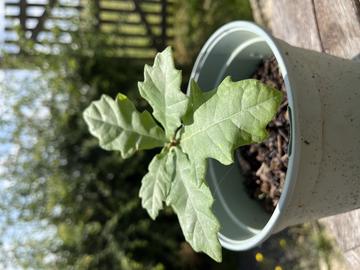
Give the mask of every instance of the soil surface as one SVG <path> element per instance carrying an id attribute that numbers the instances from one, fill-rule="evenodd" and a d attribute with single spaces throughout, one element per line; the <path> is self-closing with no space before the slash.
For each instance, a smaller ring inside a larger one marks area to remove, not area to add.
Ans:
<path id="1" fill-rule="evenodd" d="M 267 128 L 269 133 L 269 138 L 265 141 L 259 144 L 255 144 L 239 148 L 237 152 L 238 160 L 242 171 L 246 178 L 244 183 L 251 197 L 260 201 L 263 205 L 266 211 L 273 212 L 279 200 L 284 184 L 288 161 L 288 145 L 290 133 L 290 125 L 287 107 L 288 103 L 286 93 L 284 82 L 275 58 L 273 57 L 262 62 L 254 73 L 253 78 L 257 79 L 270 86 L 284 92 L 284 98 L 276 117 L 269 124 Z"/>

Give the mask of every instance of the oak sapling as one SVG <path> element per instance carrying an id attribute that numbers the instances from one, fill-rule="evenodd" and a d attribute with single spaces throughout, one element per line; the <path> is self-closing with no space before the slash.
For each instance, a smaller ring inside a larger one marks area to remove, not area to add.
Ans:
<path id="1" fill-rule="evenodd" d="M 144 81 L 138 83 L 140 94 L 153 108 L 152 116 L 148 111 L 138 112 L 132 102 L 124 94 L 119 94 L 115 100 L 105 95 L 99 100 L 93 102 L 84 112 L 84 118 L 91 134 L 98 138 L 100 146 L 105 149 L 120 151 L 122 158 L 128 158 L 137 151 L 161 147 L 161 152 L 154 157 L 149 166 L 149 172 L 144 176 L 139 194 L 142 205 L 154 220 L 165 204 L 171 207 L 177 215 L 185 238 L 195 251 L 204 252 L 219 263 L 223 259 L 218 236 L 220 225 L 212 211 L 213 197 L 205 179 L 207 162 L 206 158 L 213 158 L 226 165 L 234 163 L 234 149 L 247 144 L 258 143 L 267 138 L 266 126 L 276 114 L 282 99 L 282 93 L 253 79 L 234 82 L 227 76 L 216 89 L 204 93 L 195 81 L 191 81 L 189 95 L 185 95 L 181 90 L 181 72 L 175 68 L 170 47 L 161 52 L 156 55 L 153 66 L 144 65 Z"/>

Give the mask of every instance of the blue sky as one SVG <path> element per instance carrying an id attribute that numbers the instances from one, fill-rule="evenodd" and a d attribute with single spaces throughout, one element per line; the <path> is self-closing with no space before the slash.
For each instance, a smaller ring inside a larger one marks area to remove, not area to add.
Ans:
<path id="1" fill-rule="evenodd" d="M 19 222 L 17 219 L 19 212 L 9 206 L 3 213 L 0 208 L 0 229 L 5 229 L 0 231 L 0 242 L 2 242 L 2 247 L 0 244 L 0 270 L 11 270 L 20 269 L 13 261 L 14 251 L 13 253 L 14 243 L 25 243 L 21 246 L 26 250 L 26 241 L 39 241 L 53 235 L 55 228 L 47 225 L 46 221 L 38 222 Z M 35 84 L 39 87 L 43 89 L 39 83 L 38 77 L 40 73 L 27 70 L 0 70 L 0 119 L 9 121 L 11 123 L 4 129 L 0 130 L 0 138 L 7 138 L 17 122 L 12 117 L 11 108 L 14 103 L 26 93 L 31 90 L 31 85 Z M 7 157 L 17 151 L 17 145 L 3 142 L 0 146 L 0 203 L 6 205 L 6 200 L 11 194 L 11 186 L 15 183 L 10 179 L 6 179 L 1 173 L 7 169 L 3 164 Z M 47 111 L 41 108 L 41 105 L 36 104 L 33 111 L 27 109 L 24 111 L 32 117 L 38 117 L 42 118 L 46 117 Z M 9 215 L 16 221 L 13 225 L 9 226 L 4 223 L 4 219 L 5 214 Z"/>
<path id="2" fill-rule="evenodd" d="M 14 225 L 5 227 L 5 231 L 0 231 L 0 270 L 14 270 L 20 269 L 12 260 L 13 255 L 11 249 L 14 247 L 13 242 L 24 242 L 29 239 L 34 240 L 42 239 L 53 235 L 55 228 L 49 226 L 45 223 L 26 223 L 16 222 Z M 39 75 L 28 70 L 14 70 L 12 71 L 0 69 L 0 119 L 8 119 L 11 123 L 7 126 L 5 130 L 0 130 L 0 138 L 8 136 L 16 123 L 14 119 L 11 119 L 11 105 L 28 90 L 26 84 L 33 85 L 31 81 Z M 12 144 L 0 143 L 0 204 L 5 201 L 6 196 L 11 196 L 10 192 L 13 182 L 9 179 L 5 179 L 1 174 L 6 168 L 3 163 L 7 156 L 16 151 L 17 146 Z M 5 34 L 7 35 L 4 30 L 5 26 L 4 13 L 5 13 L 4 0 L 0 0 L 0 51 L 5 48 L 4 43 Z M 27 110 L 28 114 L 36 113 L 36 117 L 46 117 L 47 110 L 42 110 L 36 103 L 34 111 Z M 4 219 L 0 208 L 0 229 L 4 227 Z M 16 219 L 18 212 L 13 209 L 9 214 Z M 74 4 L 78 1 L 61 0 L 62 3 Z M 32 0 L 32 2 L 44 3 L 44 0 Z M 40 233 L 39 228 L 46 228 Z M 3 88 L 2 83 L 8 86 Z M 47 98 L 43 94 L 43 98 Z M 36 83 L 40 82 L 37 79 Z M 10 91 L 5 89 L 12 89 Z"/>
<path id="3" fill-rule="evenodd" d="M 15 209 L 2 212 L 0 209 L 0 226 L 3 230 L 0 231 L 0 240 L 2 243 L 1 249 L 2 257 L 0 261 L 0 269 L 4 269 L 8 270 L 13 269 L 19 269 L 13 261 L 12 251 L 14 242 L 20 240 L 18 236 L 26 235 L 26 232 L 32 227 L 29 225 L 18 224 L 11 226 L 7 226 L 4 219 L 5 215 L 9 215 L 16 220 L 18 213 Z M 6 126 L 6 129 L 0 130 L 0 138 L 6 138 L 8 137 L 15 122 L 9 115 L 10 108 L 13 101 L 14 96 L 9 95 L 9 94 L 3 85 L 7 80 L 10 73 L 0 69 L 0 118 L 8 120 L 12 123 Z M 17 147 L 14 145 L 6 143 L 1 143 L 0 147 L 0 203 L 7 205 L 6 200 L 11 194 L 11 186 L 12 184 L 11 179 L 6 179 L 1 173 L 6 171 L 4 164 L 8 156 L 15 152 Z M 16 75 L 20 78 L 25 74 L 20 72 Z"/>
<path id="4" fill-rule="evenodd" d="M 17 222 L 10 226 L 5 226 L 4 219 L 5 213 L 0 211 L 0 228 L 5 229 L 0 232 L 0 240 L 1 244 L 0 249 L 0 270 L 14 270 L 21 269 L 14 261 L 13 254 L 14 242 L 23 243 L 30 239 L 33 240 L 37 240 L 48 237 L 52 227 L 40 234 L 38 230 L 40 224 L 34 223 L 25 223 Z M 10 124 L 4 129 L 0 130 L 0 138 L 6 138 L 10 133 L 16 122 L 11 117 L 11 106 L 22 94 L 24 84 L 20 81 L 34 77 L 30 71 L 23 70 L 11 71 L 0 70 L 0 119 L 4 120 L 5 119 L 10 121 Z M 6 203 L 6 198 L 10 196 L 12 181 L 1 176 L 1 173 L 7 170 L 3 163 L 10 154 L 16 152 L 17 146 L 9 143 L 0 143 L 0 203 Z M 0 50 L 3 49 L 3 41 L 5 36 L 4 25 L 5 27 L 4 16 L 4 0 L 0 0 Z M 7 213 L 16 220 L 19 213 L 13 209 Z M 3 87 L 3 84 L 5 84 L 10 87 Z M 7 88 L 14 90 L 9 92 Z M 41 225 L 46 227 L 46 223 Z"/>

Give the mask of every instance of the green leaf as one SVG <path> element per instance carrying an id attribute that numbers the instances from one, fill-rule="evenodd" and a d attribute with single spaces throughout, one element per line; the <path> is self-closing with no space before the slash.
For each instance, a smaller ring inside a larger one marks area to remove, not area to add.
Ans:
<path id="1" fill-rule="evenodd" d="M 165 202 L 170 190 L 172 180 L 174 176 L 174 172 L 175 168 L 174 163 L 174 152 L 172 151 L 165 150 L 158 154 L 154 157 L 149 166 L 149 171 L 143 178 L 141 188 L 139 194 L 142 200 L 142 205 L 147 211 L 151 218 L 154 219 L 157 217 L 160 210 L 163 209 L 163 202 Z"/>
<path id="2" fill-rule="evenodd" d="M 181 117 L 185 114 L 187 106 L 188 100 L 187 96 L 181 92 L 180 88 L 181 84 L 181 71 L 175 69 L 170 46 L 161 53 L 158 53 L 155 58 L 154 65 L 152 66 L 145 65 L 144 72 L 144 82 L 139 82 L 138 85 L 141 96 L 149 102 L 153 109 L 153 115 L 163 126 L 168 137 L 173 136 L 175 131 L 181 124 Z"/>
<path id="3" fill-rule="evenodd" d="M 193 116 L 195 111 L 204 103 L 208 100 L 216 93 L 216 89 L 209 91 L 202 91 L 199 86 L 195 80 L 191 80 L 190 86 L 189 97 L 189 102 L 186 113 L 183 118 L 183 122 L 186 126 L 193 123 Z"/>
<path id="4" fill-rule="evenodd" d="M 194 163 L 202 162 L 205 158 L 213 158 L 226 165 L 233 163 L 233 151 L 242 145 L 260 142 L 264 140 L 267 136 L 266 126 L 275 115 L 282 99 L 282 93 L 275 89 L 269 87 L 256 80 L 250 79 L 237 82 L 232 82 L 229 76 L 219 86 L 217 92 L 206 102 L 195 111 L 193 124 L 185 126 L 181 141 L 181 145 L 183 149 Z"/>
<path id="5" fill-rule="evenodd" d="M 199 187 L 195 180 L 194 169 L 193 165 L 188 158 L 188 156 L 177 147 L 174 149 L 175 153 L 175 167 L 176 167 L 174 179 L 172 183 L 170 193 L 167 199 L 167 204 L 172 206 L 178 217 L 185 238 L 196 252 L 202 251 L 209 255 L 210 257 L 219 262 L 222 260 L 221 247 L 218 238 L 218 234 L 220 227 L 218 220 L 213 214 L 211 210 L 213 202 L 213 198 L 209 188 L 204 182 Z"/>
<path id="6" fill-rule="evenodd" d="M 129 158 L 136 150 L 148 149 L 163 146 L 166 141 L 165 135 L 162 129 L 156 123 L 149 112 L 145 111 L 141 113 L 137 111 L 134 105 L 125 95 L 119 94 L 116 100 L 114 100 L 108 96 L 103 95 L 100 100 L 93 102 L 84 112 L 83 116 L 89 128 L 91 134 L 99 139 L 100 146 L 106 150 L 116 150 L 120 151 L 123 158 Z"/>

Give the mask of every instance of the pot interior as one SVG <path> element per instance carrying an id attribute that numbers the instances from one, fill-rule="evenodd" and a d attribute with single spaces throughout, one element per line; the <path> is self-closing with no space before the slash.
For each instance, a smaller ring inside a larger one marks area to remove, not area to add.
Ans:
<path id="1" fill-rule="evenodd" d="M 245 177 L 241 174 L 238 161 L 229 166 L 225 166 L 214 160 L 209 160 L 209 167 L 207 175 L 207 180 L 211 190 L 215 198 L 213 209 L 221 224 L 221 237 L 231 241 L 241 241 L 246 240 L 252 237 L 262 230 L 271 217 L 256 200 L 251 199 L 243 183 Z M 272 51 L 265 41 L 257 35 L 253 33 L 239 29 L 225 31 L 217 36 L 209 46 L 199 56 L 196 68 L 193 72 L 193 77 L 199 84 L 202 89 L 208 91 L 213 89 L 218 86 L 225 77 L 230 75 L 234 81 L 250 78 L 257 68 L 262 59 L 270 58 L 273 54 Z"/>

